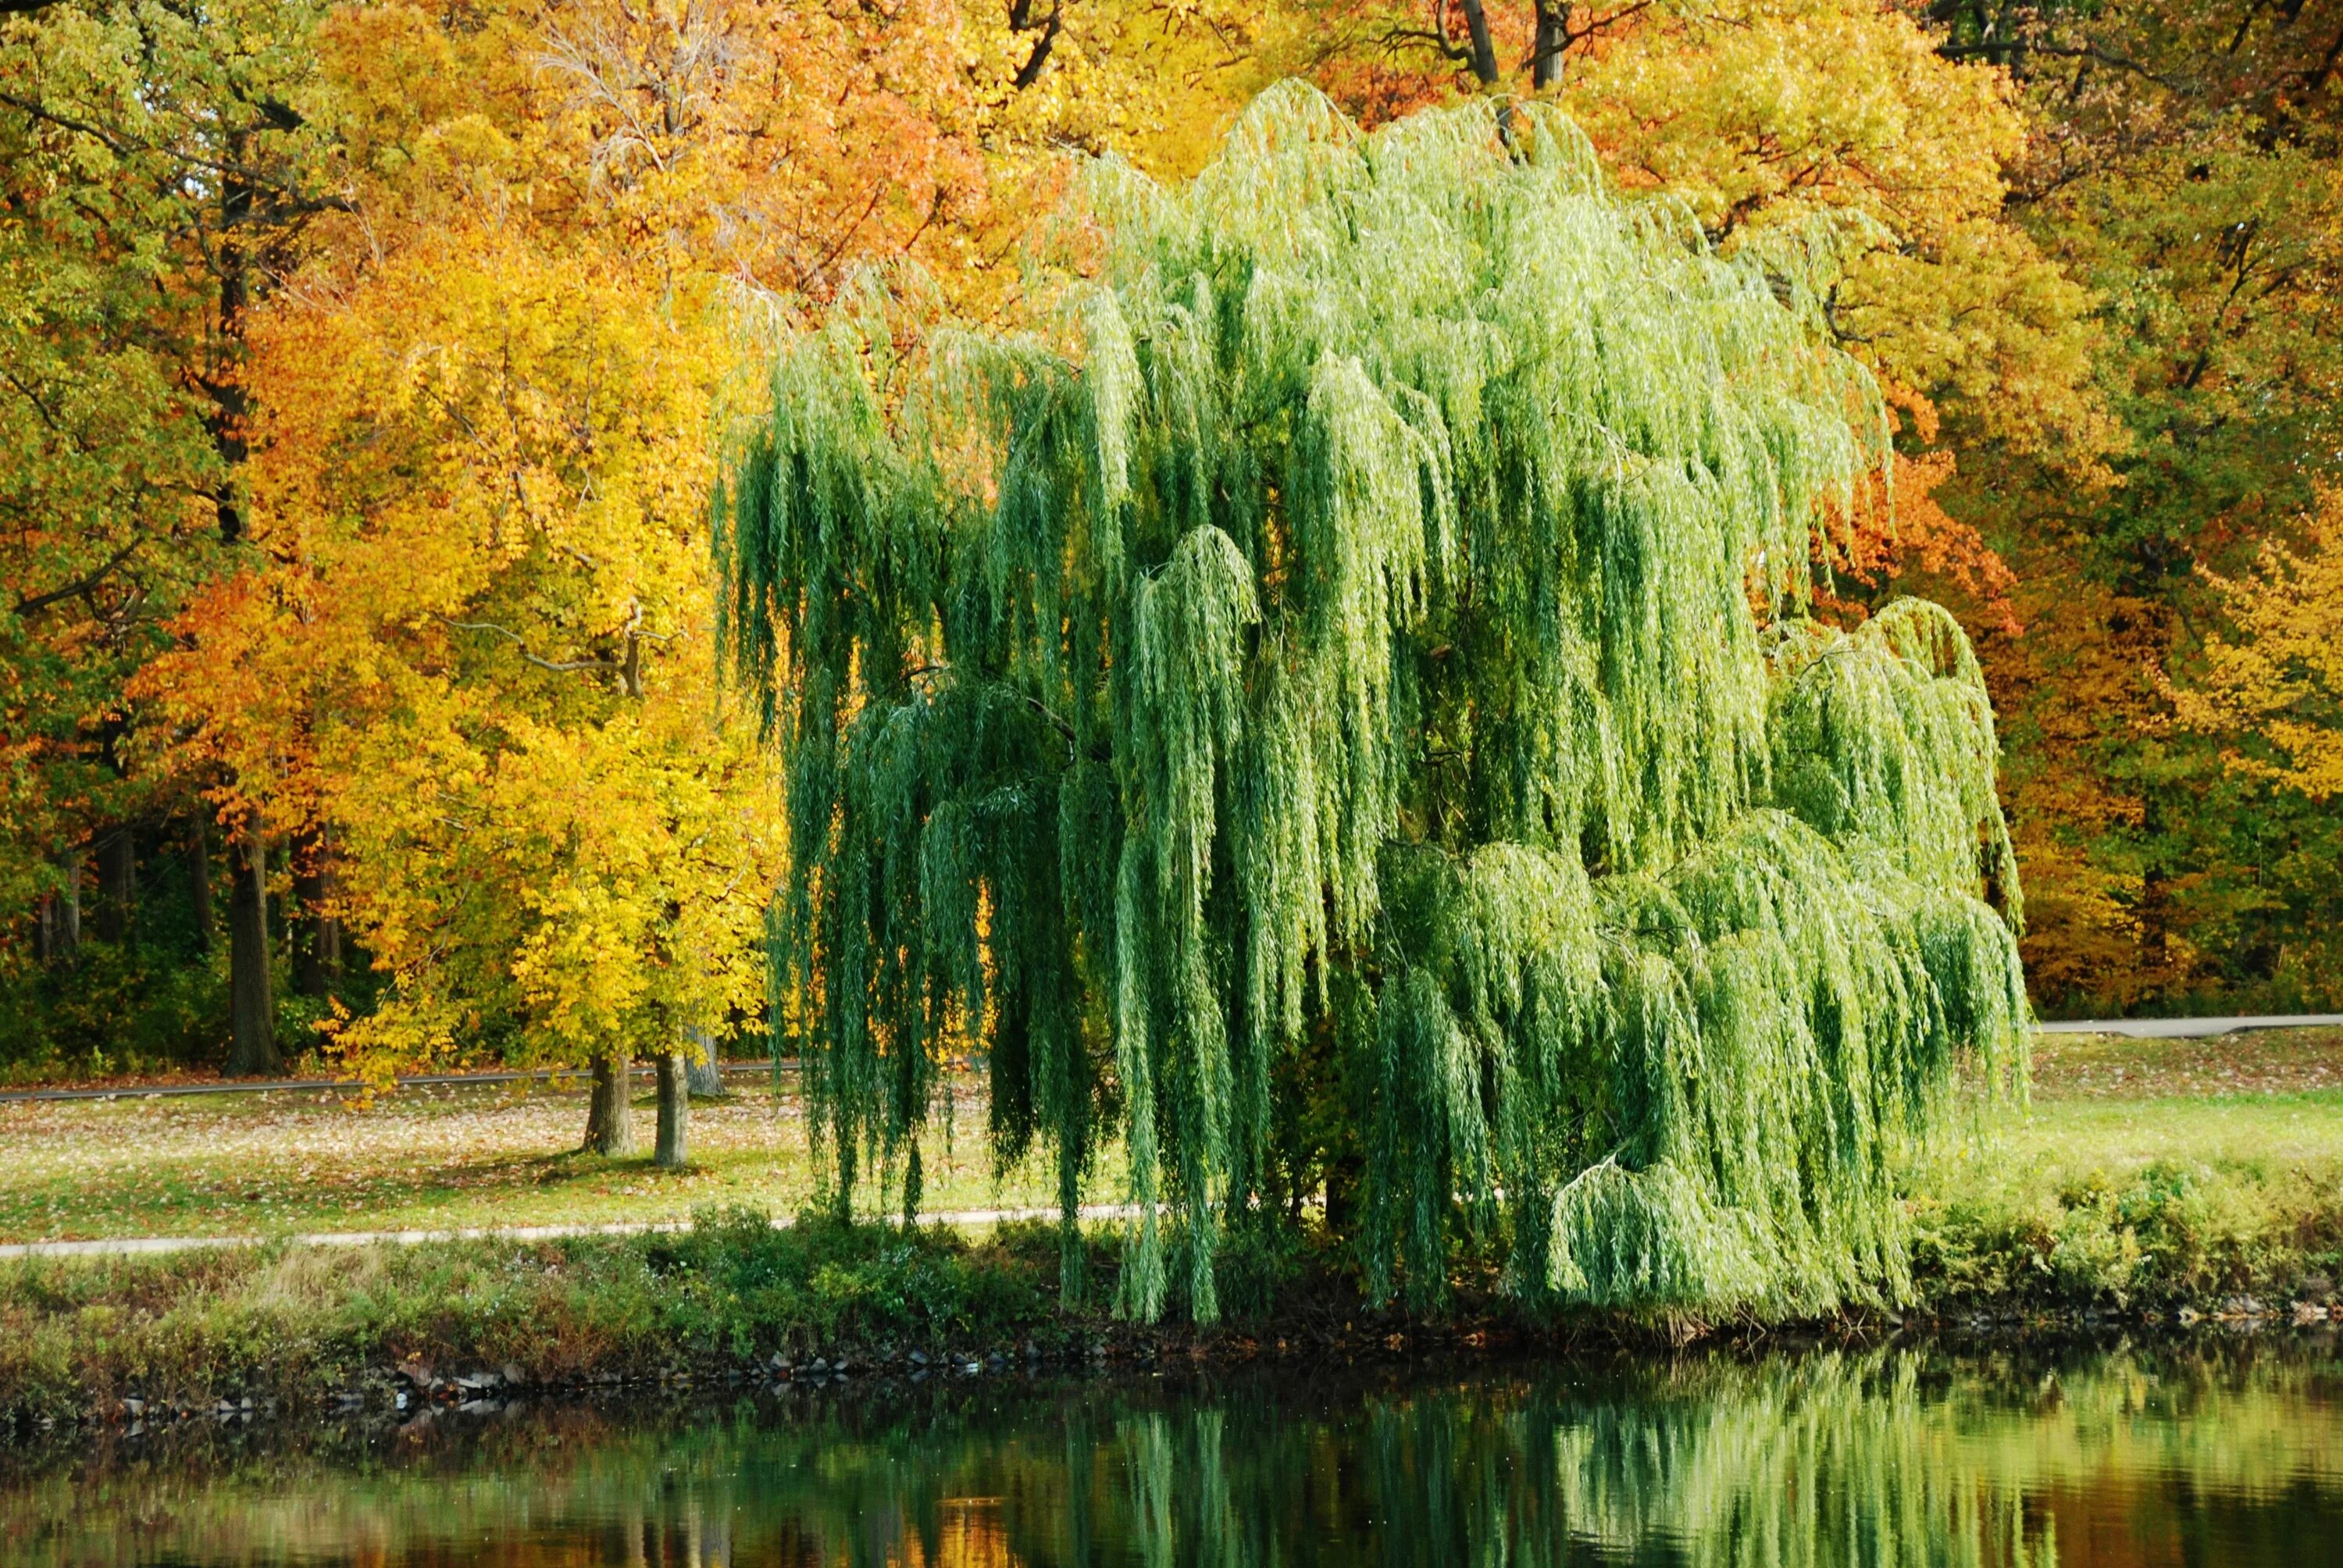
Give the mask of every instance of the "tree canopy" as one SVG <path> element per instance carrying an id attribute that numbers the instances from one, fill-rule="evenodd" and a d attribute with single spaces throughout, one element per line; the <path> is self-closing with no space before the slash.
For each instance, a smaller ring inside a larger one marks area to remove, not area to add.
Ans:
<path id="1" fill-rule="evenodd" d="M 1192 183 L 1168 188 L 1103 158 L 1032 255 L 1024 319 L 998 328 L 953 319 L 905 273 L 867 276 L 775 359 L 771 404 L 731 463 L 717 532 L 732 656 L 783 740 L 791 864 L 772 920 L 772 961 L 844 1193 L 859 1161 L 903 1157 L 906 1211 L 918 1205 L 917 1131 L 949 1055 L 981 1053 L 1002 1157 L 1043 1141 L 1058 1159 L 1070 1231 L 1081 1171 L 1119 1138 L 1135 1207 L 1121 1305 L 1152 1317 L 1172 1292 L 1212 1316 L 1217 1238 L 1304 1188 L 1287 1134 L 1312 1101 L 1336 1100 L 1357 1148 L 1355 1191 L 1326 1180 L 1379 1292 L 1436 1296 L 1458 1237 L 1502 1251 L 1523 1293 L 1635 1304 L 1828 1302 L 1896 1291 L 1905 1259 L 1888 1163 L 1938 1105 L 1958 1059 L 2021 1073 L 2026 1016 L 1990 709 L 1965 635 L 1944 611 L 1906 599 L 1848 633 L 1808 618 L 1815 534 L 1884 469 L 1887 418 L 1870 373 L 1828 342 L 1797 274 L 1713 251 L 1684 206 L 1614 194 L 1576 127 L 1544 105 L 1466 103 L 1363 133 L 1313 90 L 1288 85 L 1255 103 Z M 1295 1091 L 1283 1067 L 1303 1058 L 1329 1067 Z"/>

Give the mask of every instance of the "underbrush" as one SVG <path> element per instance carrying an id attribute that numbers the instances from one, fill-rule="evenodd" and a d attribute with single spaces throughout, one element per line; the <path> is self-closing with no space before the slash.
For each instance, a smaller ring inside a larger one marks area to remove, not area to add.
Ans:
<path id="1" fill-rule="evenodd" d="M 0 1087 L 29 1087 L 129 1076 L 217 1070 L 226 1060 L 229 979 L 226 946 L 200 953 L 168 945 L 85 942 L 70 965 L 0 970 Z M 281 956 L 273 986 L 277 1039 L 289 1060 L 313 1053 L 330 1003 L 300 994 L 293 985 L 289 957 Z M 372 980 L 363 975 L 343 989 L 361 1002 L 372 990 Z"/>
<path id="2" fill-rule="evenodd" d="M 705 1212 L 691 1231 L 526 1242 L 473 1241 L 348 1249 L 287 1246 L 202 1251 L 150 1257 L 22 1260 L 0 1268 L 0 1409 L 21 1418 L 107 1407 L 126 1394 L 166 1402 L 211 1398 L 224 1392 L 296 1400 L 351 1384 L 368 1371 L 412 1358 L 447 1370 L 513 1365 L 533 1382 L 656 1370 L 891 1337 L 936 1345 L 988 1344 L 1048 1329 L 1056 1307 L 1061 1266 L 1057 1233 L 1041 1226 L 1012 1226 L 976 1241 L 940 1227 L 907 1231 L 811 1219 L 783 1231 L 755 1212 Z"/>
<path id="3" fill-rule="evenodd" d="M 163 950 L 91 941 L 82 949 L 75 964 L 50 969 L 25 968 L 0 974 L 0 1084 L 32 1084 L 111 1073 L 170 1071 L 216 1063 L 224 1050 L 228 980 L 225 954 L 186 955 Z"/>
<path id="4" fill-rule="evenodd" d="M 2164 1158 L 2116 1176 L 2097 1169 L 2047 1186 L 2026 1182 L 1983 1183 L 1915 1203 L 1915 1282 L 1926 1304 L 1940 1312 L 2063 1312 L 2277 1311 L 2296 1301 L 2325 1306 L 2343 1276 L 2343 1183 L 2332 1170 L 2248 1171 Z"/>
<path id="5" fill-rule="evenodd" d="M 473 1370 L 518 1372 L 526 1385 L 570 1384 L 685 1371 L 717 1372 L 849 1352 L 866 1361 L 910 1352 L 1084 1354 L 1111 1332 L 1128 1348 L 1158 1333 L 1115 1321 L 1118 1246 L 1108 1237 L 1086 1238 L 1076 1270 L 1076 1306 L 1064 1303 L 1065 1261 L 1056 1226 L 1028 1221 L 973 1239 L 947 1227 L 858 1226 L 810 1212 L 785 1229 L 756 1211 L 703 1210 L 689 1231 L 536 1241 L 472 1241 L 351 1248 L 279 1245 L 113 1258 L 32 1259 L 0 1265 L 0 1422 L 115 1410 L 126 1397 L 185 1406 L 227 1397 L 311 1402 L 407 1364 L 449 1376 Z M 1354 1274 L 1314 1234 L 1245 1230 L 1224 1240 L 1220 1255 L 1223 1310 L 1235 1322 L 1339 1323 L 1358 1312 Z"/>

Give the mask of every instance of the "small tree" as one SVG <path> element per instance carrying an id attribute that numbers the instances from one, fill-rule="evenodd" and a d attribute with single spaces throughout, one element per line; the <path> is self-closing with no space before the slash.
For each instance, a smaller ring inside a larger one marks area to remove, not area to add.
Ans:
<path id="1" fill-rule="evenodd" d="M 1213 1315 L 1215 1239 L 1296 1175 L 1274 1166 L 1296 1118 L 1339 1110 L 1361 1167 L 1356 1199 L 1327 1183 L 1378 1292 L 1437 1296 L 1458 1231 L 1503 1250 L 1518 1290 L 1613 1303 L 1812 1305 L 1900 1288 L 1906 1264 L 1889 1161 L 1931 1119 L 1962 1053 L 2020 1072 L 2026 1020 L 1990 709 L 1966 638 L 1941 610 L 1907 600 L 1850 633 L 1804 619 L 1814 531 L 1885 462 L 1885 418 L 1870 378 L 1814 331 L 1794 283 L 1715 256 L 1678 208 L 1610 195 L 1575 128 L 1537 105 L 1432 111 L 1363 136 L 1312 90 L 1287 85 L 1259 101 L 1192 185 L 1170 191 L 1101 161 L 1028 294 L 1045 303 L 1019 331 L 952 325 L 873 281 L 777 357 L 772 408 L 737 457 L 719 538 L 737 668 L 763 693 L 789 768 L 791 869 L 773 920 L 774 966 L 843 1199 L 859 1162 L 908 1149 L 907 1211 L 938 1062 L 962 1048 L 988 1058 L 999 1155 L 1054 1147 L 1071 1252 L 1081 1175 L 1104 1139 L 1123 1139 L 1135 1205 L 1121 1305 L 1150 1317 L 1166 1303 L 1168 1205 L 1190 1309 Z"/>

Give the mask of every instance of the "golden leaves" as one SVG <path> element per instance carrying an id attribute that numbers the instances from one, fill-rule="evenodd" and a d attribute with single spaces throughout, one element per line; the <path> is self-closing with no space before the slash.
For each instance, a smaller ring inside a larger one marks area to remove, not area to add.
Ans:
<path id="1" fill-rule="evenodd" d="M 2316 510 L 2304 519 L 2298 548 L 2275 539 L 2263 545 L 2258 574 L 2232 578 L 2207 574 L 2232 629 L 2208 637 L 2201 652 L 2201 670 L 2181 683 L 2163 682 L 2181 725 L 2233 741 L 2224 754 L 2232 769 L 2281 784 L 2323 803 L 2343 790 L 2343 487 L 2321 487 Z"/>

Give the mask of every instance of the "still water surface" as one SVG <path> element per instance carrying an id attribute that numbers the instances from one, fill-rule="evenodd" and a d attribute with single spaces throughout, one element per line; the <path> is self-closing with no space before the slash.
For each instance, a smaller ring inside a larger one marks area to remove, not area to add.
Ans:
<path id="1" fill-rule="evenodd" d="M 1109 1383 L 972 1379 L 805 1392 L 649 1416 L 566 1407 L 437 1417 L 395 1431 L 362 1427 L 175 1433 L 39 1459 L 0 1454 L 0 1555 L 10 1564 L 883 1564 L 933 1568 L 1088 1564 L 1540 1568 L 1552 1564 L 1999 1564 L 2076 1568 L 2343 1564 L 2343 1355 L 2322 1341 L 2056 1353 L 1895 1350 L 1219 1377 Z"/>

